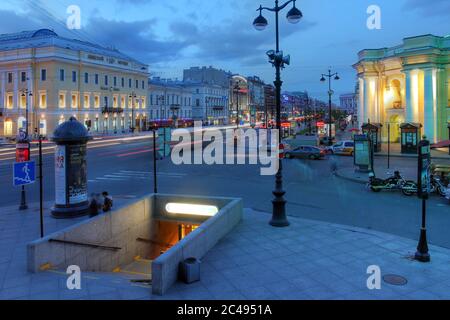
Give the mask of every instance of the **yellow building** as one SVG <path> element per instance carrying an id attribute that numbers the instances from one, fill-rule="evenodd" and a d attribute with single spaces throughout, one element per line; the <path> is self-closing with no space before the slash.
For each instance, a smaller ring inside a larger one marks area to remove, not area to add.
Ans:
<path id="1" fill-rule="evenodd" d="M 449 81 L 450 73 L 450 36 L 442 37 L 430 35 L 424 35 L 404 39 L 401 45 L 389 48 L 362 50 L 359 54 L 359 61 L 354 66 L 358 74 L 359 92 L 358 120 L 360 125 L 369 122 L 383 124 L 382 140 L 387 141 L 387 124 L 390 123 L 391 131 L 391 141 L 398 141 L 400 136 L 399 126 L 403 123 L 417 123 L 422 125 L 422 132 L 432 143 L 448 139 L 448 130 L 447 125 L 450 121 L 450 105 L 449 101 L 450 91 Z"/>
<path id="2" fill-rule="evenodd" d="M 90 43 L 61 37 L 51 30 L 43 29 L 35 31 L 0 35 L 0 137 L 14 137 L 21 128 L 26 129 L 26 109 L 29 115 L 28 128 L 30 134 L 41 134 L 49 137 L 57 125 L 73 116 L 85 124 L 91 133 L 96 134 L 128 132 L 130 128 L 143 129 L 147 108 L 148 66 L 129 57 L 114 49 L 109 49 Z"/>

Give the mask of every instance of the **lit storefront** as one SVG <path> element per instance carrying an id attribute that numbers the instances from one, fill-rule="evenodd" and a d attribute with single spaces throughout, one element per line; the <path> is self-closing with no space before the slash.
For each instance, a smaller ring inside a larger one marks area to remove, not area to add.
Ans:
<path id="1" fill-rule="evenodd" d="M 389 128 L 391 142 L 400 142 L 401 136 L 401 125 L 408 123 L 415 123 L 422 126 L 422 132 L 432 143 L 448 139 L 447 124 L 450 120 L 450 107 L 449 100 L 450 90 L 449 81 L 450 57 L 449 53 L 450 45 L 450 37 L 441 37 L 430 35 L 426 35 L 404 39 L 402 45 L 390 48 L 364 50 L 359 53 L 359 62 L 353 66 L 358 71 L 359 91 L 358 115 L 359 127 L 368 123 L 382 123 L 382 141 L 386 142 Z"/>

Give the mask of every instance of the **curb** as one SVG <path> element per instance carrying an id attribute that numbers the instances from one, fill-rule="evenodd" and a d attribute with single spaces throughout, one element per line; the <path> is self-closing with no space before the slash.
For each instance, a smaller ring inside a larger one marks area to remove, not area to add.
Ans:
<path id="1" fill-rule="evenodd" d="M 394 158 L 413 158 L 417 159 L 417 155 L 406 155 L 392 154 L 388 157 Z M 448 160 L 450 160 L 450 156 L 444 157 L 446 156 L 433 156 L 432 154 L 431 159 Z M 386 154 L 374 154 L 375 157 L 387 157 L 389 156 Z"/>
<path id="2" fill-rule="evenodd" d="M 353 182 L 360 184 L 364 184 L 363 185 L 367 184 L 367 181 L 355 178 L 348 177 L 340 174 L 338 171 L 339 170 L 335 170 L 331 173 L 335 176 L 339 178 Z"/>

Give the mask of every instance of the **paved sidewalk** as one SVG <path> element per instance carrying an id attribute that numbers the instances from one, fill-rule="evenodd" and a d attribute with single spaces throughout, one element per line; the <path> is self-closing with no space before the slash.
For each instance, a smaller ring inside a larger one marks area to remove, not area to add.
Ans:
<path id="1" fill-rule="evenodd" d="M 150 286 L 131 282 L 134 277 L 115 273 L 83 273 L 81 290 L 68 290 L 66 286 L 67 275 L 61 270 L 50 270 L 37 274 L 31 274 L 26 271 L 26 243 L 39 237 L 38 214 L 34 207 L 28 212 L 18 212 L 14 207 L 0 209 L 0 299 L 188 299 L 450 299 L 450 276 L 449 272 L 450 250 L 430 245 L 432 262 L 425 264 L 411 260 L 409 256 L 414 253 L 417 241 L 363 229 L 289 217 L 292 226 L 281 229 L 267 225 L 271 215 L 246 209 L 242 223 L 208 253 L 202 262 L 201 281 L 190 285 L 176 283 L 164 297 L 152 296 Z M 382 275 L 394 274 L 405 277 L 409 283 L 403 286 L 394 286 L 382 282 L 381 290 L 367 290 L 366 281 L 369 276 L 366 272 L 369 265 L 379 265 Z M 46 230 L 50 232 L 66 227 L 83 219 L 67 220 L 54 220 L 46 215 Z"/>
<path id="2" fill-rule="evenodd" d="M 402 154 L 401 151 L 401 145 L 398 143 L 392 143 L 390 146 L 390 156 L 393 157 L 416 158 L 417 158 L 417 154 Z M 448 160 L 450 165 L 450 156 L 448 150 L 448 148 L 443 148 L 439 149 L 432 149 L 431 151 L 431 155 L 432 159 Z M 387 157 L 388 155 L 388 147 L 387 143 L 383 143 L 381 147 L 381 152 L 375 154 L 376 157 Z"/>

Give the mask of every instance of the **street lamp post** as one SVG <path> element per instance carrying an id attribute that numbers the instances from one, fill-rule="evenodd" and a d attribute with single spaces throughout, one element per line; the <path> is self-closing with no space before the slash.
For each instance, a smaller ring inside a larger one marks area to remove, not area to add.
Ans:
<path id="1" fill-rule="evenodd" d="M 162 119 L 162 107 L 165 100 L 165 96 L 163 95 L 161 95 L 157 97 L 157 101 L 158 100 L 160 106 L 159 111 L 159 117 L 161 121 Z"/>
<path id="2" fill-rule="evenodd" d="M 205 99 L 206 107 L 206 111 L 205 109 L 206 115 L 206 122 L 208 126 L 210 124 L 208 108 L 210 103 L 210 97 L 206 97 Z"/>
<path id="3" fill-rule="evenodd" d="M 275 96 L 276 100 L 276 124 L 279 135 L 279 145 L 282 141 L 281 136 L 281 89 L 282 85 L 281 76 L 281 69 L 290 64 L 290 55 L 284 56 L 282 51 L 280 51 L 279 38 L 279 12 L 285 8 L 288 4 L 293 3 L 293 6 L 286 15 L 289 22 L 294 24 L 299 22 L 303 15 L 300 10 L 296 8 L 295 4 L 296 0 L 290 0 L 279 6 L 279 0 L 275 0 L 275 8 L 269 8 L 260 6 L 257 10 L 261 14 L 254 20 L 253 25 L 257 30 L 264 30 L 268 24 L 267 20 L 262 15 L 262 11 L 265 10 L 275 13 L 276 49 L 275 51 L 271 50 L 267 52 L 269 58 L 269 62 L 276 68 L 276 75 L 274 83 L 276 90 Z M 285 227 L 289 225 L 286 215 L 285 207 L 286 201 L 284 198 L 285 192 L 283 189 L 282 180 L 282 160 L 279 156 L 278 161 L 278 169 L 275 181 L 275 190 L 272 192 L 275 197 L 273 201 L 273 209 L 272 218 L 269 224 L 275 227 Z"/>
<path id="4" fill-rule="evenodd" d="M 236 124 L 238 130 L 239 128 L 239 94 L 241 88 L 240 87 L 240 81 L 239 81 L 235 84 L 234 89 L 234 90 L 236 98 Z"/>
<path id="5" fill-rule="evenodd" d="M 134 91 L 130 94 L 129 98 L 133 99 L 132 100 L 132 111 L 131 118 L 132 116 L 130 127 L 131 133 L 134 133 L 135 129 L 135 116 L 134 118 L 135 105 L 136 93 Z"/>
<path id="6" fill-rule="evenodd" d="M 329 69 L 327 74 L 322 74 L 322 79 L 321 77 L 320 81 L 324 82 L 326 81 L 325 77 L 329 78 L 328 79 L 328 83 L 329 91 L 328 89 L 329 103 L 329 125 L 328 129 L 329 133 L 329 139 L 328 143 L 330 147 L 332 144 L 332 132 L 331 128 L 332 122 L 332 105 L 331 98 L 334 93 L 334 92 L 331 88 L 331 78 L 334 77 L 334 80 L 340 80 L 340 77 L 339 77 L 337 72 L 332 74 L 330 69 Z"/>
<path id="7" fill-rule="evenodd" d="M 25 130 L 25 141 L 28 145 L 28 157 L 30 157 L 29 136 L 29 112 L 28 101 L 29 97 L 32 97 L 32 93 L 27 89 L 23 89 L 21 97 L 25 97 L 25 123 L 26 121 Z M 26 186 L 22 185 L 21 190 L 21 200 L 19 210 L 24 210 L 28 209 L 28 206 L 26 200 L 26 196 L 25 187 Z M 27 162 L 31 159 L 26 159 Z"/>

